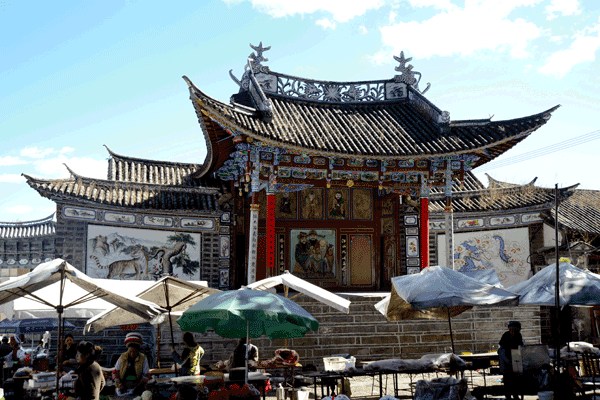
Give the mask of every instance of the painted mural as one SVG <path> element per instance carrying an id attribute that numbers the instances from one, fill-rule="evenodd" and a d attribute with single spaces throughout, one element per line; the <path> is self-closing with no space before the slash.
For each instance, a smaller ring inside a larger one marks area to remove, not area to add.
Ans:
<path id="1" fill-rule="evenodd" d="M 294 229 L 290 231 L 291 256 L 290 265 L 292 266 L 291 271 L 299 277 L 308 278 L 334 278 L 336 274 L 336 261 L 335 257 L 336 251 L 335 234 L 335 230 L 308 230 Z"/>
<path id="2" fill-rule="evenodd" d="M 528 228 L 517 228 L 509 229 L 459 233 L 454 233 L 454 268 L 458 270 L 491 269 L 495 270 L 502 284 L 507 287 L 527 279 L 530 273 L 530 267 L 527 261 L 529 252 Z M 444 235 L 438 235 L 438 260 L 446 260 Z"/>
<path id="3" fill-rule="evenodd" d="M 88 225 L 86 274 L 95 278 L 156 280 L 163 276 L 169 275 L 191 280 L 200 280 L 200 256 L 201 236 L 197 233 L 152 230 L 96 225 Z"/>

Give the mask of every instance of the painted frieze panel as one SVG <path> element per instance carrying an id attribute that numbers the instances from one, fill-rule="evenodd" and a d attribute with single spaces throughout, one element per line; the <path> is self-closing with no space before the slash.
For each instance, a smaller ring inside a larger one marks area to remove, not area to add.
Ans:
<path id="1" fill-rule="evenodd" d="M 292 229 L 290 232 L 290 258 L 291 272 L 300 277 L 312 279 L 333 278 L 336 276 L 336 230 L 312 229 Z"/>
<path id="2" fill-rule="evenodd" d="M 104 220 L 108 222 L 127 224 L 135 224 L 136 220 L 135 215 L 133 214 L 128 214 L 113 212 L 106 212 L 104 215 Z"/>
<path id="3" fill-rule="evenodd" d="M 171 227 L 175 224 L 173 218 L 168 217 L 154 216 L 144 216 L 143 219 L 143 223 L 144 225 L 161 227 Z"/>
<path id="4" fill-rule="evenodd" d="M 323 198 L 322 189 L 316 188 L 312 188 L 307 190 L 300 192 L 301 202 L 301 215 L 303 219 L 323 219 Z"/>
<path id="5" fill-rule="evenodd" d="M 528 227 L 521 228 L 494 230 L 475 232 L 468 232 L 454 233 L 454 269 L 461 270 L 494 269 L 503 285 L 507 287 L 527 279 L 530 269 L 527 259 L 529 254 L 529 242 Z M 445 235 L 438 235 L 437 239 L 438 253 L 438 260 L 446 260 Z"/>
<path id="6" fill-rule="evenodd" d="M 230 237 L 225 235 L 221 235 L 220 237 L 220 241 L 219 254 L 220 258 L 229 258 L 230 256 Z"/>
<path id="7" fill-rule="evenodd" d="M 90 210 L 82 208 L 70 207 L 63 207 L 62 212 L 63 216 L 71 219 L 94 220 L 96 217 L 96 210 Z"/>
<path id="8" fill-rule="evenodd" d="M 348 189 L 336 189 L 327 191 L 328 199 L 327 215 L 329 219 L 348 219 Z"/>
<path id="9" fill-rule="evenodd" d="M 457 225 L 460 228 L 470 228 L 483 227 L 484 225 L 484 220 L 481 218 L 474 218 L 470 219 L 464 219 L 458 220 Z"/>
<path id="10" fill-rule="evenodd" d="M 277 193 L 276 196 L 277 205 L 276 206 L 276 218 L 289 219 L 297 219 L 297 210 L 298 206 L 297 201 L 297 192 L 284 192 L 282 193 Z"/>
<path id="11" fill-rule="evenodd" d="M 418 257 L 419 255 L 419 249 L 418 236 L 410 236 L 406 237 L 406 253 L 408 257 Z"/>
<path id="12" fill-rule="evenodd" d="M 380 219 L 382 222 L 381 227 L 382 231 L 381 234 L 384 235 L 393 235 L 395 232 L 395 222 L 394 218 L 388 217 Z"/>
<path id="13" fill-rule="evenodd" d="M 383 282 L 389 282 L 393 276 L 396 276 L 396 261 L 397 245 L 395 236 L 384 236 L 384 271 Z"/>
<path id="14" fill-rule="evenodd" d="M 491 217 L 489 221 L 490 225 L 492 226 L 513 225 L 515 224 L 516 220 L 515 216 L 499 216 L 497 217 Z"/>
<path id="15" fill-rule="evenodd" d="M 200 259 L 201 237 L 199 233 L 192 233 L 143 229 L 98 225 L 88 225 L 87 246 L 86 273 L 93 278 L 154 280 L 166 275 L 176 276 L 184 279 L 200 280 Z"/>
<path id="16" fill-rule="evenodd" d="M 391 197 L 387 197 L 383 199 L 382 204 L 382 215 L 393 215 L 394 213 L 394 199 Z"/>

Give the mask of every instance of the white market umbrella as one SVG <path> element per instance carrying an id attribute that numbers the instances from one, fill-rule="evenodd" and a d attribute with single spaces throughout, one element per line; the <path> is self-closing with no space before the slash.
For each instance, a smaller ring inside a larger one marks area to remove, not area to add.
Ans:
<path id="1" fill-rule="evenodd" d="M 286 271 L 282 274 L 267 278 L 250 284 L 245 287 L 250 289 L 265 290 L 281 285 L 285 286 L 338 310 L 347 314 L 349 313 L 350 301 L 329 291 L 300 278 Z"/>
<path id="2" fill-rule="evenodd" d="M 118 294 L 100 286 L 91 278 L 64 260 L 59 258 L 54 260 L 41 264 L 31 271 L 13 280 L 0 283 L 0 304 L 6 303 L 21 297 L 27 296 L 47 306 L 55 309 L 59 320 L 58 338 L 60 346 L 62 338 L 62 325 L 63 313 L 65 309 L 97 298 L 101 298 L 106 301 L 122 308 L 139 316 L 150 318 L 166 311 L 153 303 L 124 294 Z M 56 282 L 60 282 L 58 297 L 51 299 L 40 297 L 36 291 Z M 86 291 L 81 297 L 68 302 L 64 301 L 67 284 L 74 284 L 82 288 Z M 56 389 L 58 393 L 58 379 L 59 369 L 57 369 L 57 384 Z"/>
<path id="3" fill-rule="evenodd" d="M 589 306 L 600 305 L 600 275 L 584 270 L 569 263 L 559 263 L 559 306 L 571 305 L 578 306 Z M 545 267 L 530 278 L 524 281 L 511 286 L 507 289 L 519 295 L 519 304 L 527 305 L 556 306 L 556 264 L 555 263 Z"/>

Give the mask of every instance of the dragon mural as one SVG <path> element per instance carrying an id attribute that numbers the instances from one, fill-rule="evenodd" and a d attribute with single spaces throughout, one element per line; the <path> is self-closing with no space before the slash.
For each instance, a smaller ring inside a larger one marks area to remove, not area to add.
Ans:
<path id="1" fill-rule="evenodd" d="M 476 233 L 458 235 L 453 256 L 455 268 L 461 271 L 470 271 L 484 269 L 494 269 L 503 285 L 509 286 L 527 278 L 530 269 L 527 263 L 528 245 L 522 238 L 513 238 L 505 232 L 493 232 L 489 231 Z"/>

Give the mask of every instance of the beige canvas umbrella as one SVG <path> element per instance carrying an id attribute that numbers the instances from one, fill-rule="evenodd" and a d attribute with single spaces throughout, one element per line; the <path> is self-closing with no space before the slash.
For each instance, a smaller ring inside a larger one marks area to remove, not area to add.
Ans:
<path id="1" fill-rule="evenodd" d="M 518 295 L 500 287 L 479 281 L 457 271 L 442 266 L 432 266 L 424 269 L 418 274 L 405 275 L 392 278 L 392 290 L 389 296 L 375 304 L 375 308 L 385 316 L 390 321 L 396 321 L 410 319 L 448 319 L 450 337 L 453 353 L 455 350 L 451 322 L 451 318 L 458 315 L 474 306 L 481 305 L 518 305 Z"/>

